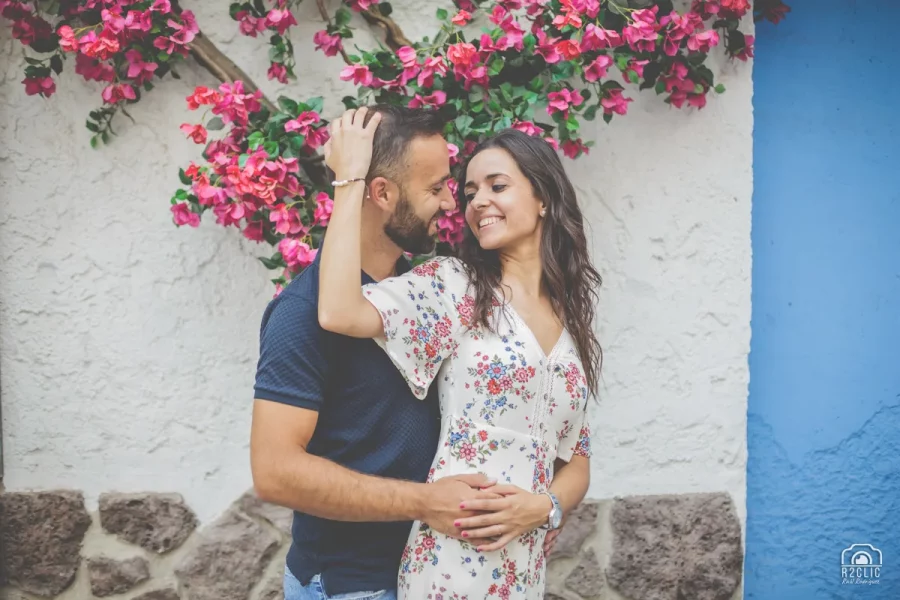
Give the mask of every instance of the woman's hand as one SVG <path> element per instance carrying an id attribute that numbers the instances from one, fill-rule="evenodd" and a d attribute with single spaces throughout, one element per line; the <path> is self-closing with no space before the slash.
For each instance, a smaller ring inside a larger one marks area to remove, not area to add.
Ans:
<path id="1" fill-rule="evenodd" d="M 543 525 L 547 522 L 552 506 L 550 499 L 545 494 L 533 494 L 513 485 L 496 485 L 482 491 L 499 494 L 503 498 L 465 501 L 459 506 L 465 510 L 481 511 L 486 514 L 460 519 L 455 524 L 461 531 L 462 539 L 496 538 L 492 543 L 476 546 L 477 551 L 492 551 L 500 549 L 514 539 Z"/>
<path id="2" fill-rule="evenodd" d="M 341 118 L 332 121 L 330 128 L 330 139 L 325 143 L 324 152 L 326 165 L 333 171 L 338 180 L 345 179 L 364 178 L 367 174 L 371 163 L 374 133 L 381 119 L 381 114 L 376 112 L 364 126 L 365 118 L 368 111 L 367 107 L 361 107 L 357 109 L 346 111 Z"/>

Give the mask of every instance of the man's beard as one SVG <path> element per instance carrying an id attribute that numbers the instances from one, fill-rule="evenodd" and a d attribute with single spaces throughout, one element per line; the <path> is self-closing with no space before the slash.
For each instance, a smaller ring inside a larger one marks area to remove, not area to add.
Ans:
<path id="1" fill-rule="evenodd" d="M 435 238 L 429 233 L 430 221 L 426 222 L 417 216 L 403 189 L 401 187 L 399 200 L 395 210 L 388 220 L 384 227 L 384 231 L 388 238 L 404 251 L 413 254 L 427 254 L 433 251 L 435 246 Z"/>

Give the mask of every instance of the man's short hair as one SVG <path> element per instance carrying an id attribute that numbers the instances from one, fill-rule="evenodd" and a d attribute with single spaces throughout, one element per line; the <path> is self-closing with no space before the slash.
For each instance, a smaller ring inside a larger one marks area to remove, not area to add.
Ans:
<path id="1" fill-rule="evenodd" d="M 384 104 L 370 105 L 364 121 L 366 124 L 374 113 L 380 113 L 382 117 L 374 136 L 372 161 L 367 176 L 367 182 L 376 177 L 384 177 L 397 182 L 401 176 L 402 165 L 411 142 L 416 138 L 443 135 L 445 121 L 432 109 L 413 109 L 400 106 Z"/>

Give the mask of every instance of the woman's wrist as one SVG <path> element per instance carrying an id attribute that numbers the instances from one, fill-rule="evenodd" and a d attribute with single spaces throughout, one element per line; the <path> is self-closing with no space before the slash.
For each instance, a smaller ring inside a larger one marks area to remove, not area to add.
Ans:
<path id="1" fill-rule="evenodd" d="M 540 528 L 547 524 L 552 507 L 552 502 L 546 494 L 541 493 L 539 494 L 533 494 L 535 521 L 537 524 L 535 528 Z"/>

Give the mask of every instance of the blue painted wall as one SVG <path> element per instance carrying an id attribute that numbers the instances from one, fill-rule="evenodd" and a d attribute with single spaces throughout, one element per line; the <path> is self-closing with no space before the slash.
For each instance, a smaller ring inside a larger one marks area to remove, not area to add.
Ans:
<path id="1" fill-rule="evenodd" d="M 745 571 L 745 598 L 763 600 L 900 599 L 900 124 L 900 36 L 900 3 L 895 0 L 789 0 L 792 11 L 780 25 L 759 24 L 754 72 L 754 151 L 752 332 L 748 421 L 748 512 Z M 870 544 L 883 551 L 880 585 L 842 585 L 841 551 L 854 543 Z"/>

